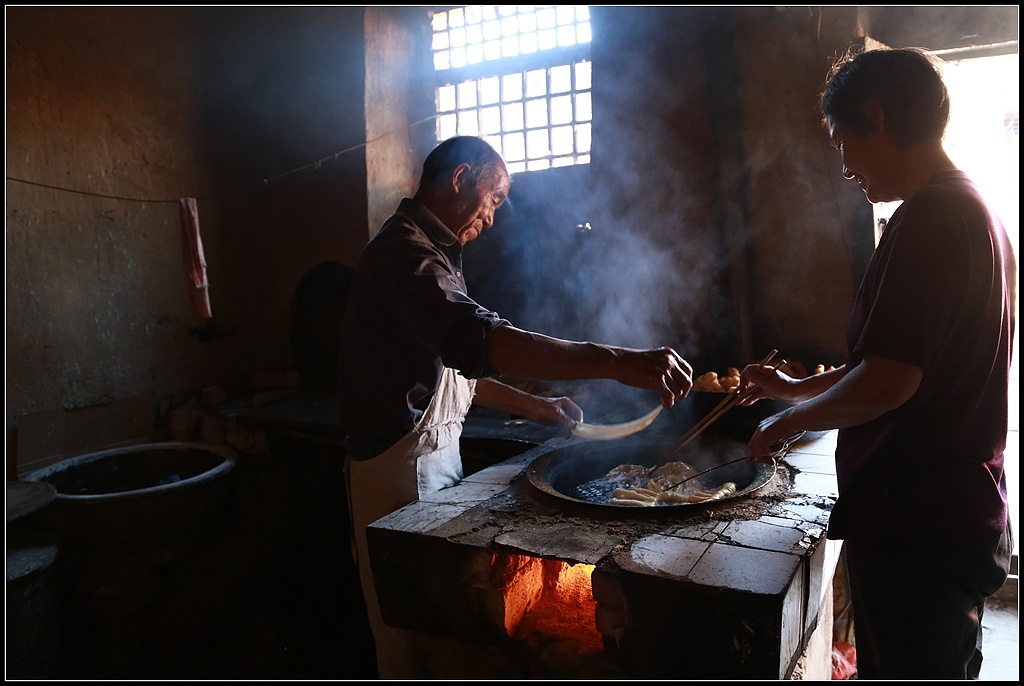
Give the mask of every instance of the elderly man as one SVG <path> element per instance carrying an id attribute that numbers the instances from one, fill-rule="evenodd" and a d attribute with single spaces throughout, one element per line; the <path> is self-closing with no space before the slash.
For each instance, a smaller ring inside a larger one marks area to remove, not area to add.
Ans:
<path id="1" fill-rule="evenodd" d="M 638 350 L 589 342 L 568 341 L 517 328 L 497 313 L 479 305 L 468 295 L 462 264 L 463 246 L 493 225 L 495 211 L 507 200 L 511 179 L 501 156 L 482 138 L 460 135 L 440 143 L 426 158 L 415 197 L 405 199 L 365 247 L 356 266 L 343 327 L 340 363 L 340 417 L 346 433 L 348 492 L 354 530 L 354 550 L 378 654 L 378 664 L 381 678 L 419 678 L 406 633 L 382 623 L 366 552 L 366 525 L 463 477 L 458 441 L 471 403 L 520 415 L 545 425 L 571 427 L 582 420 L 582 410 L 570 399 L 537 397 L 496 380 L 501 376 L 538 380 L 608 379 L 658 393 L 665 408 L 687 395 L 692 385 L 692 367 L 671 347 Z"/>

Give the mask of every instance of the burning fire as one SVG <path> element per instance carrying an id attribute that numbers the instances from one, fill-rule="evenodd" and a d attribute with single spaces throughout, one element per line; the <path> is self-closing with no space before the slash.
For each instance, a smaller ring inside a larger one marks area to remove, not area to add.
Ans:
<path id="1" fill-rule="evenodd" d="M 591 582 L 591 574 L 595 567 L 594 565 L 583 564 L 571 565 L 563 563 L 562 568 L 558 574 L 557 582 L 554 590 L 555 594 L 555 601 L 561 604 L 570 604 L 578 606 L 583 606 L 594 603 Z"/>
<path id="2" fill-rule="evenodd" d="M 602 638 L 596 626 L 596 604 L 593 595 L 590 576 L 596 566 L 589 564 L 571 564 L 556 560 L 542 560 L 543 572 L 543 588 L 540 596 L 524 615 L 513 636 L 534 645 L 551 647 L 555 645 L 575 656 L 603 651 Z"/>

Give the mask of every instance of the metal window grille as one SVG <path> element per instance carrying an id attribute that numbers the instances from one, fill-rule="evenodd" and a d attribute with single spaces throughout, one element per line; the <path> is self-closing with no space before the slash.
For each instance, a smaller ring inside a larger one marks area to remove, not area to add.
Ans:
<path id="1" fill-rule="evenodd" d="M 592 140 L 592 71 L 589 56 L 591 30 L 589 6 L 514 6 L 493 5 L 459 7 L 432 13 L 432 48 L 435 73 L 436 135 L 438 142 L 455 135 L 478 135 L 489 141 L 503 156 L 511 173 L 590 163 Z"/>

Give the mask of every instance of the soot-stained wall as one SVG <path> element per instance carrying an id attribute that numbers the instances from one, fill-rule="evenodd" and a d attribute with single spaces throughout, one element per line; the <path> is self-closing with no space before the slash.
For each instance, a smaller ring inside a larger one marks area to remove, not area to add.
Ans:
<path id="1" fill-rule="evenodd" d="M 380 64 L 410 60 L 408 45 L 389 55 L 387 36 L 376 36 L 371 57 L 366 48 L 364 7 L 24 7 L 7 7 L 7 397 L 8 475 L 76 452 L 151 435 L 167 406 L 211 386 L 236 387 L 258 372 L 291 370 L 296 364 L 289 322 L 293 297 L 303 277 L 323 266 L 351 266 L 374 227 L 367 217 L 382 212 L 378 190 L 413 192 L 408 163 L 390 181 L 366 149 L 369 116 L 366 81 L 374 77 L 374 103 L 395 103 Z M 965 8 L 749 7 L 595 7 L 593 13 L 595 146 L 592 165 L 523 176 L 513 184 L 512 202 L 521 225 L 498 226 L 466 255 L 498 256 L 466 267 L 491 282 L 480 297 L 504 298 L 514 321 L 546 333 L 632 345 L 673 344 L 701 371 L 755 359 L 772 346 L 809 364 L 839 362 L 847 313 L 871 245 L 871 208 L 855 185 L 845 181 L 818 120 L 817 97 L 832 57 L 868 35 L 895 47 L 914 45 L 942 49 L 1016 40 L 1016 6 Z M 201 318 L 188 307 L 178 199 L 197 197 L 213 317 Z M 421 160 L 429 148 L 420 121 L 406 151 L 390 149 L 387 156 Z M 419 88 L 409 100 L 408 126 L 421 120 Z M 415 12 L 394 7 L 404 27 Z M 374 188 L 368 188 L 367 164 L 374 165 Z"/>
<path id="2" fill-rule="evenodd" d="M 237 387 L 253 374 L 293 368 L 288 328 L 292 298 L 303 276 L 326 261 L 350 266 L 366 237 L 363 89 L 364 74 L 362 8 L 8 7 L 7 12 L 7 475 L 71 454 L 155 435 L 162 411 L 189 394 L 211 386 Z M 213 318 L 200 317 L 189 306 L 178 199 L 196 197 Z"/>

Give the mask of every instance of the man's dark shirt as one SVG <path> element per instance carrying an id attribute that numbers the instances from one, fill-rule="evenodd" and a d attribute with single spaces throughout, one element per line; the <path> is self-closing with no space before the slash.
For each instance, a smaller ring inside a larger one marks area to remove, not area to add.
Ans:
<path id="1" fill-rule="evenodd" d="M 497 375 L 487 356 L 488 333 L 507 320 L 478 304 L 468 295 L 462 265 L 462 246 L 455 235 L 420 202 L 405 197 L 395 212 L 365 247 L 356 266 L 341 332 L 339 371 L 340 420 L 347 435 L 346 450 L 353 459 L 368 459 L 384 451 L 414 427 L 436 391 L 442 367 L 454 368 L 470 379 Z"/>

